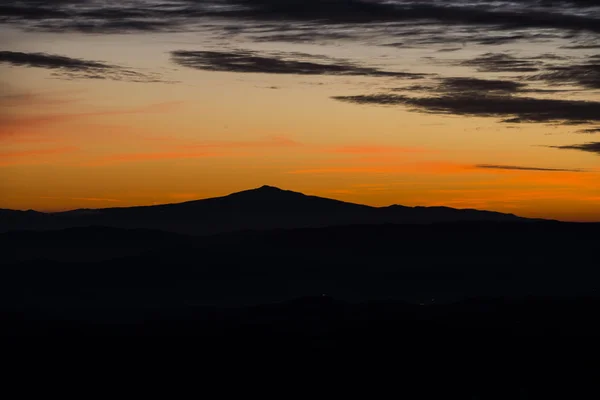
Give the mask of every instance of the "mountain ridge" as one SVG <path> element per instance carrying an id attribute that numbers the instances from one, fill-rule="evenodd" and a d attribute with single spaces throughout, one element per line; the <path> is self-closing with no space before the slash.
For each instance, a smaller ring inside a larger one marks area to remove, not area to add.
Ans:
<path id="1" fill-rule="evenodd" d="M 321 199 L 337 203 L 356 205 L 367 208 L 376 209 L 400 208 L 409 209 L 443 209 L 465 211 L 475 211 L 513 216 L 524 219 L 532 219 L 525 217 L 521 217 L 511 213 L 507 213 L 489 210 L 484 210 L 472 208 L 455 208 L 447 206 L 408 206 L 396 203 L 384 206 L 373 206 L 336 199 L 307 194 L 290 190 L 282 189 L 274 186 L 264 185 L 259 187 L 235 192 L 225 195 L 184 201 L 182 202 L 146 205 L 97 208 L 89 208 L 87 207 L 61 211 L 50 212 L 40 211 L 32 209 L 24 210 L 20 210 L 4 208 L 0 208 L 0 212 L 8 212 L 31 213 L 50 215 L 58 214 L 62 214 L 80 211 L 97 211 L 123 209 L 150 208 L 170 206 L 189 205 L 196 204 L 207 201 L 213 201 L 226 198 L 232 198 L 240 195 L 265 192 L 278 193 L 287 193 L 301 196 L 305 198 L 312 198 Z"/>
<path id="2" fill-rule="evenodd" d="M 261 230 L 363 224 L 407 223 L 412 224 L 446 222 L 485 221 L 540 221 L 494 211 L 442 207 L 406 206 L 395 204 L 377 207 L 300 193 L 267 185 L 256 188 L 232 193 L 224 196 L 157 205 L 89 209 L 89 208 L 49 213 L 36 211 L 0 210 L 0 232 L 15 230 L 48 230 L 87 226 L 102 226 L 135 229 L 157 229 L 179 233 L 203 235 L 252 229 Z"/>

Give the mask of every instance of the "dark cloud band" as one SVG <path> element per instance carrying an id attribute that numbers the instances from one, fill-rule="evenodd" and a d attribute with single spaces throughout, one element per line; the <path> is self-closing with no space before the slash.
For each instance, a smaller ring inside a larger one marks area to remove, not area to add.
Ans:
<path id="1" fill-rule="evenodd" d="M 517 72 L 521 73 L 526 72 L 536 72 L 542 67 L 542 61 L 536 60 L 519 58 L 505 53 L 487 53 L 469 60 L 462 61 L 458 64 L 475 68 L 480 72 Z"/>
<path id="2" fill-rule="evenodd" d="M 577 131 L 578 133 L 587 134 L 593 134 L 600 133 L 600 127 L 596 127 L 592 128 L 584 129 Z"/>
<path id="3" fill-rule="evenodd" d="M 489 0 L 444 2 L 432 0 L 413 1 L 405 0 L 388 1 L 380 0 L 164 0 L 132 0 L 118 3 L 95 0 L 61 0 L 57 1 L 9 0 L 0 5 L 0 20 L 19 23 L 28 22 L 37 29 L 110 32 L 123 31 L 182 29 L 198 23 L 200 19 L 214 17 L 225 19 L 245 21 L 314 22 L 321 24 L 369 24 L 386 22 L 415 23 L 427 22 L 448 25 L 487 26 L 503 29 L 544 28 L 595 32 L 600 33 L 600 17 L 597 11 L 589 7 L 598 3 L 577 1 L 548 1 L 524 0 L 507 3 L 501 6 L 496 2 Z"/>
<path id="4" fill-rule="evenodd" d="M 250 51 L 237 50 L 227 51 L 188 51 L 180 50 L 171 52 L 173 62 L 182 66 L 201 70 L 225 72 L 250 73 L 286 74 L 307 75 L 334 75 L 357 76 L 386 77 L 417 79 L 426 75 L 404 72 L 385 71 L 375 68 L 359 65 L 343 60 L 298 53 L 287 53 L 283 52 L 273 53 L 261 53 Z"/>
<path id="5" fill-rule="evenodd" d="M 558 149 L 569 150 L 575 150 L 594 153 L 600 155 L 600 142 L 589 142 L 587 143 L 570 145 L 556 146 L 550 146 L 550 147 Z"/>
<path id="6" fill-rule="evenodd" d="M 446 95 L 430 97 L 410 97 L 402 95 L 388 94 L 376 94 L 372 95 L 344 96 L 334 96 L 336 100 L 357 104 L 388 105 L 402 105 L 410 107 L 416 111 L 428 113 L 502 118 L 506 122 L 543 122 L 576 123 L 580 124 L 600 121 L 600 102 L 591 101 L 543 99 L 502 95 L 490 96 L 470 94 L 462 95 Z"/>
<path id="7" fill-rule="evenodd" d="M 440 85 L 435 89 L 440 92 L 451 93 L 504 93 L 506 94 L 524 91 L 527 85 L 523 83 L 509 80 L 497 80 L 459 77 L 453 77 L 449 78 L 443 78 Z"/>
<path id="8" fill-rule="evenodd" d="M 16 66 L 42 68 L 56 70 L 55 76 L 65 79 L 105 79 L 136 82 L 161 82 L 160 77 L 154 74 L 146 74 L 130 69 L 100 62 L 44 53 L 31 53 L 7 51 L 0 51 L 0 63 Z"/>

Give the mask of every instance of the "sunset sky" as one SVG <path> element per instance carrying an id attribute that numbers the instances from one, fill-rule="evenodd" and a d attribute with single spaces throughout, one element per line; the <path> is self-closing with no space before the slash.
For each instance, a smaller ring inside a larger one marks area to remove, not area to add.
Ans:
<path id="1" fill-rule="evenodd" d="M 300 192 L 377 206 L 395 204 L 487 209 L 525 216 L 578 221 L 600 221 L 600 7 L 592 0 L 439 1 L 303 0 L 27 0 L 0 2 L 0 208 L 48 211 L 169 203 L 218 196 L 267 184 Z"/>

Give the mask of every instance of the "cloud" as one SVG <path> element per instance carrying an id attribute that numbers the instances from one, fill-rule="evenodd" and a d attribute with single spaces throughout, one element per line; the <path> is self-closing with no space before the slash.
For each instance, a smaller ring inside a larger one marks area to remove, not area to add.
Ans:
<path id="1" fill-rule="evenodd" d="M 437 91 L 451 93 L 477 93 L 481 94 L 486 92 L 491 93 L 501 93 L 505 94 L 512 93 L 516 93 L 524 90 L 527 85 L 523 83 L 509 80 L 497 80 L 457 77 L 452 77 L 448 78 L 441 78 L 441 84 L 436 89 Z"/>
<path id="2" fill-rule="evenodd" d="M 542 67 L 543 63 L 538 60 L 518 58 L 506 53 L 486 53 L 478 57 L 472 59 L 459 62 L 460 65 L 474 67 L 480 72 L 537 72 Z"/>
<path id="3" fill-rule="evenodd" d="M 43 53 L 27 53 L 7 51 L 0 51 L 0 61 L 14 65 L 55 69 L 63 69 L 77 71 L 84 70 L 101 70 L 114 68 L 114 67 L 106 64 L 94 61 L 90 61 Z"/>
<path id="4" fill-rule="evenodd" d="M 320 31 L 314 27 L 308 27 L 300 31 L 289 31 L 289 28 L 280 25 L 274 33 L 269 33 L 250 36 L 250 39 L 255 42 L 275 42 L 298 43 L 336 41 L 351 39 L 356 39 L 356 34 L 347 33 L 334 31 L 335 28 L 329 31 Z"/>
<path id="5" fill-rule="evenodd" d="M 347 96 L 334 96 L 333 99 L 340 101 L 364 105 L 400 105 L 407 106 L 419 112 L 438 114 L 502 118 L 504 122 L 532 122 L 582 124 L 600 121 L 600 102 L 596 101 L 545 99 L 504 95 L 495 95 L 489 96 L 472 93 L 460 94 L 454 95 L 450 94 L 428 97 L 409 97 L 404 95 L 388 94 L 382 94 Z"/>
<path id="6" fill-rule="evenodd" d="M 577 31 L 600 32 L 600 21 L 597 10 L 589 7 L 593 2 L 571 1 L 548 1 L 524 0 L 498 4 L 491 0 L 441 2 L 437 0 L 424 0 L 417 2 L 409 0 L 220 0 L 131 0 L 119 3 L 94 0 L 24 0 L 16 1 L 7 0 L 0 7 L 0 21 L 24 25 L 30 28 L 57 31 L 71 31 L 107 33 L 190 30 L 202 23 L 208 18 L 237 21 L 241 23 L 271 22 L 292 24 L 311 23 L 327 26 L 346 24 L 362 25 L 387 23 L 436 24 L 451 26 L 474 26 L 497 30 L 514 29 L 535 29 L 544 28 Z"/>
<path id="7" fill-rule="evenodd" d="M 600 142 L 587 142 L 589 143 L 577 144 L 573 145 L 553 146 L 548 146 L 550 147 L 558 149 L 569 150 L 575 150 L 594 153 L 600 155 Z"/>
<path id="8" fill-rule="evenodd" d="M 574 44 L 576 45 L 562 46 L 561 47 L 561 48 L 566 49 L 600 49 L 600 44 Z"/>
<path id="9" fill-rule="evenodd" d="M 600 31 L 599 20 L 594 16 L 573 13 L 573 8 L 577 7 L 577 2 L 566 2 L 546 5 L 531 1 L 513 2 L 508 6 L 500 8 L 494 1 L 479 1 L 475 2 L 461 1 L 446 3 L 432 0 L 416 2 L 407 0 L 389 1 L 355 0 L 332 0 L 328 1 L 312 0 L 233 0 L 228 2 L 239 7 L 217 12 L 219 16 L 269 21 L 318 21 L 331 24 L 348 23 L 398 22 L 427 21 L 451 25 L 489 25 L 507 28 L 557 28 L 573 30 L 586 30 L 596 32 Z"/>
<path id="10" fill-rule="evenodd" d="M 587 88 L 594 89 L 600 89 L 600 62 L 587 61 L 589 62 L 579 64 L 577 63 L 566 65 L 549 66 L 545 72 L 528 77 L 529 80 L 542 80 L 554 85 L 558 84 L 565 85 L 576 85 Z"/>
<path id="11" fill-rule="evenodd" d="M 432 77 L 426 82 L 410 86 L 389 89 L 390 93 L 384 93 L 349 96 L 333 96 L 335 100 L 358 104 L 387 105 L 401 105 L 418 112 L 437 114 L 499 118 L 504 122 L 515 123 L 530 122 L 575 125 L 593 124 L 600 121 L 600 100 L 577 100 L 573 99 L 528 97 L 529 94 L 548 94 L 562 92 L 572 92 L 600 88 L 600 64 L 592 60 L 585 63 L 568 64 L 564 57 L 551 53 L 540 54 L 536 56 L 518 57 L 505 53 L 486 53 L 472 59 L 459 61 L 459 65 L 475 67 L 478 71 L 503 73 L 510 72 L 537 72 L 532 75 L 521 75 L 511 79 L 484 79 L 469 77 Z M 554 85 L 550 88 L 530 87 L 529 83 L 539 81 Z M 555 86 L 562 85 L 579 85 L 583 89 L 561 88 Z M 596 127 L 579 132 L 584 133 L 597 133 Z"/>
<path id="12" fill-rule="evenodd" d="M 151 74 L 143 73 L 130 69 L 97 61 L 93 61 L 45 53 L 31 53 L 7 51 L 0 51 L 0 63 L 16 66 L 41 68 L 59 71 L 53 75 L 63 79 L 104 79 L 133 82 L 162 82 L 161 78 L 155 74 Z"/>
<path id="13" fill-rule="evenodd" d="M 420 161 L 418 162 L 404 163 L 392 165 L 378 165 L 371 162 L 357 165 L 300 169 L 291 170 L 286 173 L 290 174 L 299 175 L 328 175 L 351 174 L 413 174 L 422 175 L 432 174 L 436 175 L 441 174 L 451 174 L 456 175 L 471 174 L 477 169 L 482 173 L 494 174 L 500 171 L 551 172 L 552 178 L 544 178 L 545 176 L 541 174 L 536 177 L 536 183 L 553 184 L 563 184 L 577 180 L 576 176 L 584 177 L 589 174 L 581 174 L 589 171 L 580 169 L 543 168 L 508 165 L 478 164 L 474 165 L 470 164 L 464 164 L 446 161 Z M 524 182 L 531 182 L 531 179 L 523 174 L 514 174 L 514 178 L 511 176 L 511 183 L 515 178 Z M 590 179 L 581 181 L 587 183 Z M 486 183 L 488 187 L 492 183 Z M 481 187 L 477 192 L 481 192 Z"/>
<path id="14" fill-rule="evenodd" d="M 424 74 L 401 72 L 386 71 L 370 67 L 362 66 L 343 60 L 300 53 L 283 52 L 271 53 L 262 53 L 244 50 L 218 51 L 192 51 L 178 50 L 171 53 L 173 62 L 184 67 L 210 71 L 248 73 L 290 74 L 301 75 L 333 75 L 356 76 L 391 77 L 413 79 L 422 78 Z"/>
<path id="15" fill-rule="evenodd" d="M 390 34 L 390 26 L 383 24 L 377 29 L 373 27 L 367 28 L 362 27 L 355 34 L 356 38 L 365 37 L 378 40 L 385 38 L 401 38 L 402 42 L 382 43 L 382 46 L 401 48 L 415 48 L 430 47 L 434 45 L 450 46 L 451 50 L 467 49 L 469 45 L 488 46 L 496 46 L 523 41 L 530 43 L 543 42 L 555 39 L 564 39 L 567 34 L 559 31 L 549 30 L 543 33 L 532 31 L 519 31 L 519 33 L 513 33 L 497 27 L 480 27 L 465 25 L 448 26 L 441 24 L 432 25 L 431 20 L 415 28 L 415 23 L 393 25 L 394 34 Z M 444 48 L 437 51 L 445 52 Z M 331 31 L 337 28 L 331 26 Z"/>
<path id="16" fill-rule="evenodd" d="M 554 85 L 574 85 L 586 89 L 600 89 L 600 63 L 595 56 L 589 56 L 585 59 L 574 59 L 552 53 L 541 54 L 537 56 L 518 57 L 505 53 L 486 53 L 472 59 L 457 61 L 458 65 L 473 67 L 479 72 L 498 73 L 513 72 L 534 74 L 518 76 L 523 81 L 542 81 L 547 84 Z"/>
<path id="17" fill-rule="evenodd" d="M 461 47 L 457 47 L 453 48 L 443 48 L 438 50 L 438 52 L 453 52 L 458 51 L 462 49 Z"/>
<path id="18" fill-rule="evenodd" d="M 27 24 L 30 29 L 59 32 L 111 33 L 144 32 L 152 31 L 173 30 L 187 24 L 187 18 L 181 18 L 176 7 L 179 2 L 168 0 L 161 2 L 138 0 L 132 0 L 118 3 L 93 0 L 24 0 L 12 1 L 8 0 L 0 6 L 0 21 L 22 25 Z M 192 6 L 195 0 L 190 0 L 183 3 Z"/>
<path id="19" fill-rule="evenodd" d="M 596 127 L 594 128 L 583 129 L 578 131 L 577 132 L 577 133 L 588 134 L 593 134 L 600 133 L 600 127 Z"/>
<path id="20" fill-rule="evenodd" d="M 482 45 L 501 45 L 521 40 L 525 40 L 529 39 L 530 40 L 535 38 L 546 37 L 539 34 L 530 35 L 521 33 L 522 34 L 497 35 L 491 35 L 487 37 L 480 38 L 476 38 L 476 43 Z"/>
<path id="21" fill-rule="evenodd" d="M 586 172 L 585 170 L 577 169 L 569 169 L 549 168 L 531 167 L 508 165 L 481 164 L 477 164 L 474 168 L 483 169 L 510 170 L 527 171 L 532 171 L 555 172 Z"/>

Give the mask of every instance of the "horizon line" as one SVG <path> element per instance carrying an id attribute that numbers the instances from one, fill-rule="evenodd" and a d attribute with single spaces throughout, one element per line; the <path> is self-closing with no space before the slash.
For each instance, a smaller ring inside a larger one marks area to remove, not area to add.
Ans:
<path id="1" fill-rule="evenodd" d="M 396 203 L 381 206 L 377 206 L 337 199 L 335 198 L 303 193 L 298 191 L 287 189 L 283 189 L 277 186 L 264 184 L 260 186 L 250 188 L 228 193 L 223 195 L 188 200 L 177 202 L 140 205 L 105 207 L 92 208 L 94 207 L 84 207 L 69 209 L 63 209 L 54 211 L 48 210 L 24 209 L 16 209 L 0 208 L 2 210 L 24 212 L 36 212 L 46 214 L 58 214 L 68 212 L 90 210 L 102 210 L 169 206 L 184 204 L 213 199 L 217 199 L 226 197 L 237 194 L 265 189 L 274 189 L 284 192 L 290 192 L 310 197 L 314 197 L 324 199 L 376 209 L 382 209 L 396 206 L 410 208 L 445 208 L 457 210 L 488 212 L 514 216 L 525 219 L 578 223 L 600 223 L 600 221 L 582 220 L 560 220 L 555 218 L 545 217 L 525 217 L 517 214 L 489 209 L 452 207 L 443 205 L 438 205 L 420 206 L 422 205 L 409 206 Z M 92 199 L 95 201 L 107 201 L 107 199 L 93 198 L 85 198 L 81 197 L 80 199 Z M 112 199 L 108 201 L 117 202 L 121 200 Z"/>

